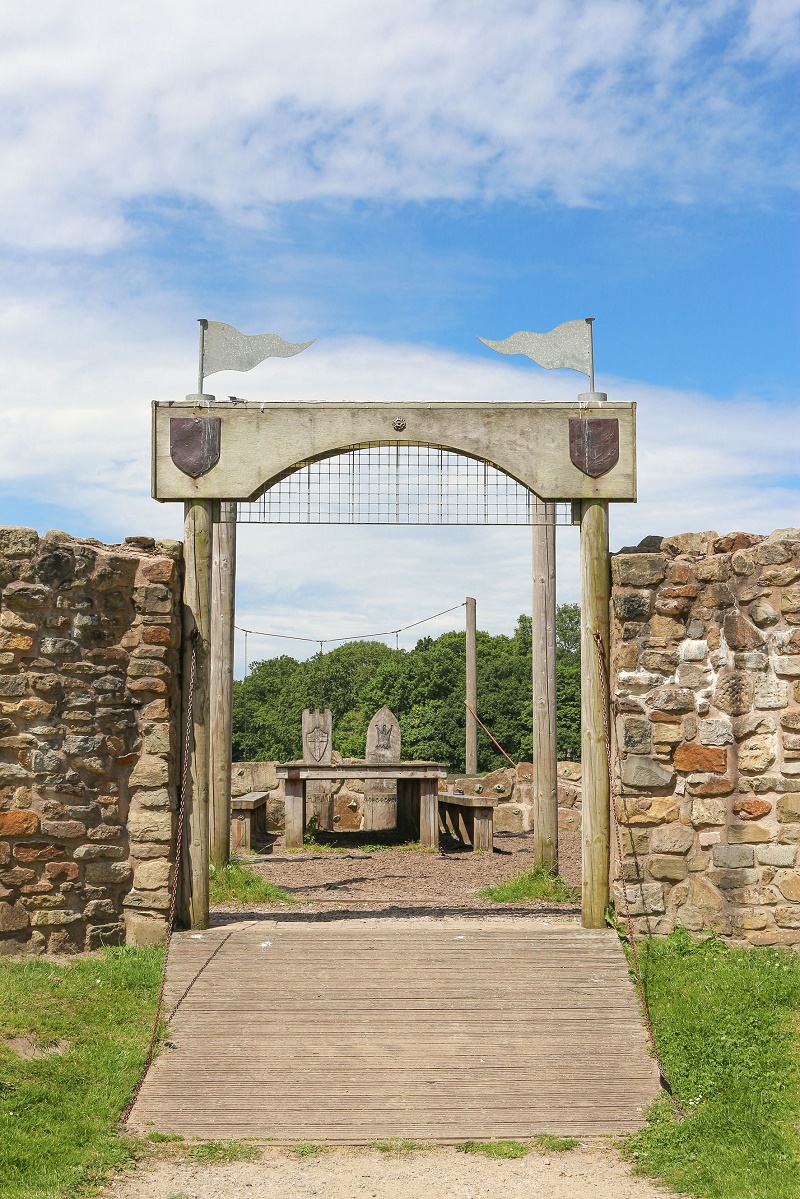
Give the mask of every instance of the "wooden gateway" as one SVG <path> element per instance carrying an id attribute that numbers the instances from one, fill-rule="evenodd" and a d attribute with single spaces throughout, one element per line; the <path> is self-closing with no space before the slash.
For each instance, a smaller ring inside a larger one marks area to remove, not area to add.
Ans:
<path id="1" fill-rule="evenodd" d="M 221 865 L 227 858 L 230 832 L 231 710 L 236 502 L 254 500 L 305 465 L 359 448 L 387 446 L 435 447 L 494 467 L 550 505 L 569 500 L 581 533 L 583 840 L 582 919 L 587 928 L 602 928 L 609 890 L 610 792 L 604 737 L 604 713 L 596 633 L 608 655 L 610 579 L 608 547 L 608 502 L 636 500 L 635 404 L 608 402 L 605 393 L 589 391 L 572 403 L 532 402 L 275 403 L 219 402 L 209 394 L 193 394 L 182 401 L 153 403 L 152 489 L 156 500 L 185 503 L 184 681 L 186 705 L 193 655 L 195 668 L 190 792 L 187 797 L 187 832 L 183 847 L 182 912 L 195 928 L 207 927 L 209 860 Z M 554 529 L 552 543 L 534 527 L 534 669 L 533 736 L 535 773 L 534 832 L 537 861 L 556 861 L 557 821 L 554 711 L 542 682 L 553 647 L 554 612 L 535 598 L 547 596 L 546 574 L 553 569 Z M 435 786 L 436 778 L 398 778 L 403 785 Z M 300 786 L 306 780 L 286 774 L 287 786 Z"/>

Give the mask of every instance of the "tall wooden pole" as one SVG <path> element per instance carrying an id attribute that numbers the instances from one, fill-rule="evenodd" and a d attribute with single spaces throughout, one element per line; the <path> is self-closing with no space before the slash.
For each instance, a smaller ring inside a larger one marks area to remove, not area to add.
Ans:
<path id="1" fill-rule="evenodd" d="M 182 884 L 182 907 L 184 919 L 195 929 L 207 928 L 209 921 L 209 687 L 212 502 L 204 500 L 192 500 L 185 504 L 184 546 L 183 675 L 183 699 L 184 721 L 188 710 L 192 652 L 195 645 L 195 679 L 191 736 L 190 778 L 185 812 Z"/>
<path id="2" fill-rule="evenodd" d="M 476 627 L 476 600 L 467 596 L 466 603 L 466 702 L 468 706 L 466 713 L 466 732 L 465 757 L 466 775 L 473 775 L 477 773 L 477 722 L 472 713 L 477 711 Z"/>
<path id="3" fill-rule="evenodd" d="M 584 500 L 582 504 L 580 543 L 581 603 L 581 650 L 582 792 L 582 924 L 589 928 L 604 928 L 604 911 L 609 899 L 610 793 L 604 734 L 603 706 L 600 666 L 594 633 L 599 630 L 608 662 L 609 648 L 609 605 L 610 597 L 608 503 L 600 500 Z"/>
<path id="4" fill-rule="evenodd" d="M 236 536 L 236 502 L 220 501 L 215 503 L 212 548 L 211 607 L 210 715 L 210 766 L 211 786 L 210 861 L 217 870 L 223 868 L 229 860 L 231 787 L 233 672 Z"/>
<path id="5" fill-rule="evenodd" d="M 532 641 L 533 781 L 534 855 L 536 865 L 557 871 L 558 863 L 558 825 L 555 658 L 556 645 L 555 624 L 556 597 L 555 592 L 556 574 L 555 553 L 556 545 L 555 504 L 539 503 L 536 510 L 541 523 L 533 523 L 533 569 Z"/>

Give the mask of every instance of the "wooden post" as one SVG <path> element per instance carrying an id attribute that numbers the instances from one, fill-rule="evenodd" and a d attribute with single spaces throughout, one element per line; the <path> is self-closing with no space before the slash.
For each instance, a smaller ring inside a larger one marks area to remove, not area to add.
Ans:
<path id="1" fill-rule="evenodd" d="M 608 662 L 610 581 L 609 571 L 608 502 L 586 499 L 582 504 L 580 545 L 581 601 L 581 638 L 582 804 L 582 924 L 589 928 L 604 928 L 604 911 L 609 898 L 610 794 L 605 742 L 600 667 L 594 633 L 600 631 Z"/>
<path id="2" fill-rule="evenodd" d="M 204 500 L 192 500 L 185 503 L 184 548 L 183 662 L 183 708 L 185 721 L 188 708 L 192 653 L 195 646 L 195 679 L 191 736 L 190 776 L 185 812 L 181 905 L 183 919 L 196 929 L 208 928 L 209 920 L 209 684 L 212 502 Z"/>
<path id="3" fill-rule="evenodd" d="M 285 784 L 285 845 L 287 849 L 302 849 L 306 822 L 306 779 L 291 779 L 287 778 Z"/>
<path id="4" fill-rule="evenodd" d="M 474 598 L 466 597 L 466 701 L 469 706 L 466 712 L 466 727 L 465 766 L 467 775 L 477 774 L 477 722 L 469 708 L 477 712 L 476 635 L 476 602 Z"/>
<path id="5" fill-rule="evenodd" d="M 210 713 L 211 831 L 210 861 L 217 870 L 223 868 L 229 860 L 230 832 L 233 672 L 236 535 L 236 502 L 220 501 L 215 503 L 212 550 L 211 605 Z"/>
<path id="6" fill-rule="evenodd" d="M 419 838 L 422 845 L 429 848 L 438 849 L 438 779 L 421 779 L 420 784 L 420 829 Z"/>
<path id="7" fill-rule="evenodd" d="M 532 608 L 533 789 L 534 851 L 535 865 L 558 870 L 558 826 L 555 659 L 556 645 L 555 622 L 556 598 L 555 594 L 556 574 L 555 558 L 556 536 L 554 504 L 538 502 L 536 510 L 540 523 L 533 523 L 532 554 L 533 603 Z"/>

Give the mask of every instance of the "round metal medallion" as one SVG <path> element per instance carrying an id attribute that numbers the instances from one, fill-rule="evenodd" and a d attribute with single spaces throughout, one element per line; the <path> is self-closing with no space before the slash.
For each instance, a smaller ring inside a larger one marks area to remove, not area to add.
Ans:
<path id="1" fill-rule="evenodd" d="M 405 430 L 406 426 L 406 421 L 404 417 L 398 416 L 392 420 L 392 425 L 395 430 L 399 432 Z"/>

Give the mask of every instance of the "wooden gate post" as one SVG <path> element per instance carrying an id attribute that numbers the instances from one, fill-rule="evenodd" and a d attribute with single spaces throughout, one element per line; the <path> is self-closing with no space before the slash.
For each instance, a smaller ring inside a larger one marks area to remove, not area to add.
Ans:
<path id="1" fill-rule="evenodd" d="M 183 695 L 184 729 L 188 708 L 192 653 L 195 645 L 195 673 L 189 785 L 185 811 L 182 883 L 182 915 L 192 928 L 205 929 L 209 922 L 209 684 L 212 500 L 192 500 L 185 503 L 184 547 L 183 668 Z"/>
<path id="2" fill-rule="evenodd" d="M 212 544 L 210 689 L 210 775 L 211 785 L 210 816 L 210 861 L 217 870 L 223 868 L 229 860 L 231 787 L 233 671 L 235 589 L 236 527 L 236 502 L 220 501 L 215 504 Z"/>
<path id="3" fill-rule="evenodd" d="M 609 626 L 610 580 L 609 563 L 608 502 L 599 500 L 583 500 L 581 507 L 580 557 L 581 591 L 581 662 L 582 780 L 582 925 L 589 928 L 604 928 L 604 913 L 609 896 L 610 824 L 610 791 L 604 734 L 603 703 L 598 652 L 594 634 L 599 630 L 608 660 L 610 631 Z"/>
<path id="4" fill-rule="evenodd" d="M 472 713 L 477 711 L 476 627 L 476 602 L 474 598 L 466 597 L 466 701 L 469 706 L 466 710 L 465 774 L 472 775 L 477 774 L 477 722 Z"/>
<path id="5" fill-rule="evenodd" d="M 543 523 L 533 523 L 533 561 L 532 566 L 533 594 L 532 617 L 533 806 L 535 865 L 557 870 L 558 861 L 558 825 L 555 657 L 556 642 L 555 633 L 555 551 L 556 545 L 555 504 L 537 502 L 536 510 Z"/>

